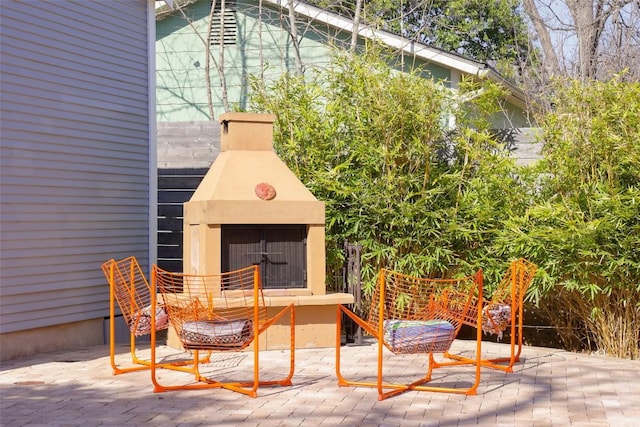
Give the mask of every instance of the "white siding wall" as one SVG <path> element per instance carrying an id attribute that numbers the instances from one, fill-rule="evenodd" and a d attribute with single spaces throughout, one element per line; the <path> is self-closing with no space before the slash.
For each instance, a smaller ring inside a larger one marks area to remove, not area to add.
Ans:
<path id="1" fill-rule="evenodd" d="M 137 255 L 146 266 L 149 261 L 149 101 L 147 23 L 147 0 L 72 1 L 0 0 L 1 81 L 0 128 L 0 334 L 108 316 L 108 289 L 99 265 L 106 259 Z"/>

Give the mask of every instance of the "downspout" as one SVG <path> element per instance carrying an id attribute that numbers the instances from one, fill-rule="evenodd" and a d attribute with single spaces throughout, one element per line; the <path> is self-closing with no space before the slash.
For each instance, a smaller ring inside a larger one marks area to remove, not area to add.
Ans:
<path id="1" fill-rule="evenodd" d="M 148 100 L 148 134 L 149 140 L 148 147 L 149 151 L 148 158 L 149 175 L 148 190 L 148 234 L 148 256 L 149 262 L 147 274 L 150 274 L 150 267 L 157 262 L 157 160 L 156 89 L 156 54 L 155 43 L 156 35 L 155 0 L 147 0 L 147 57 L 148 68 L 147 72 Z M 165 0 L 166 4 L 173 9 L 173 0 Z"/>

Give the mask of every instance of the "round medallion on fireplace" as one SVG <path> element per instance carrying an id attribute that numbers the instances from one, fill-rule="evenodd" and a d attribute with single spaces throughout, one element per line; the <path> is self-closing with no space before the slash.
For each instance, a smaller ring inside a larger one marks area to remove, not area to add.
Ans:
<path id="1" fill-rule="evenodd" d="M 258 197 L 263 200 L 269 200 L 273 199 L 276 195 L 276 191 L 274 187 L 271 185 L 267 183 L 259 183 L 255 188 L 255 192 Z"/>

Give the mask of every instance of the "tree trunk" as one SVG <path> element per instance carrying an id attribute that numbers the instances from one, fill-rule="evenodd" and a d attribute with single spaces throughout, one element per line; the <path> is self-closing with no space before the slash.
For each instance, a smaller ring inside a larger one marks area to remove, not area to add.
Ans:
<path id="1" fill-rule="evenodd" d="M 530 18 L 533 24 L 540 42 L 543 55 L 543 64 L 545 77 L 550 77 L 561 74 L 558 58 L 554 47 L 551 41 L 550 33 L 548 28 L 541 17 L 534 0 L 523 0 L 523 5 L 526 12 Z"/>
<path id="2" fill-rule="evenodd" d="M 205 44 L 205 82 L 207 94 L 208 107 L 210 120 L 215 120 L 215 114 L 213 108 L 213 104 L 211 86 L 211 78 L 210 74 L 211 66 L 211 38 L 210 36 L 212 31 L 215 7 L 216 5 L 216 0 L 213 0 L 211 6 L 209 14 L 209 19 L 207 29 L 207 38 Z"/>
<path id="3" fill-rule="evenodd" d="M 211 36 L 216 0 L 213 0 L 210 11 L 206 37 L 203 37 L 200 31 L 194 26 L 193 21 L 179 6 L 177 8 L 185 21 L 191 27 L 193 31 L 202 42 L 205 48 L 205 67 L 204 67 L 206 91 L 207 91 L 208 107 L 210 120 L 215 120 L 215 114 L 213 108 L 212 91 L 210 74 L 212 61 L 220 77 L 221 83 L 221 92 L 225 111 L 228 111 L 228 107 L 226 83 L 224 76 L 224 68 L 223 63 L 218 63 L 211 53 Z"/>
<path id="4" fill-rule="evenodd" d="M 353 23 L 352 36 L 351 38 L 350 51 L 354 53 L 357 46 L 358 32 L 360 24 L 360 19 L 363 0 L 357 0 L 356 2 Z"/>
<path id="5" fill-rule="evenodd" d="M 221 84 L 221 94 L 223 106 L 225 112 L 229 112 L 228 98 L 226 80 L 224 69 L 224 21 L 225 11 L 226 5 L 225 0 L 221 0 L 220 15 L 219 22 L 220 20 L 219 48 L 219 58 L 217 66 Z M 212 3 L 212 8 L 215 4 L 215 0 Z"/>
<path id="6" fill-rule="evenodd" d="M 263 10 L 263 4 L 262 0 L 259 0 L 258 13 L 258 27 L 259 49 L 259 53 L 260 75 L 260 79 L 263 80 L 264 78 L 264 50 L 262 33 L 263 31 L 263 22 L 262 18 Z"/>
<path id="7" fill-rule="evenodd" d="M 616 61 L 628 54 L 625 49 L 615 49 L 611 52 L 603 52 L 601 41 L 605 34 L 615 32 L 611 21 L 616 20 L 620 17 L 622 9 L 629 5 L 625 10 L 625 16 L 632 22 L 637 22 L 639 11 L 638 0 L 611 0 L 566 0 L 562 2 L 547 0 L 523 0 L 524 9 L 532 22 L 542 50 L 545 73 L 549 76 L 561 74 L 569 74 L 583 81 L 599 78 L 610 78 L 611 72 L 602 72 L 602 68 L 607 68 L 602 59 L 607 56 L 617 57 L 612 62 L 626 63 L 626 61 Z M 563 38 L 569 42 L 575 42 L 577 49 L 577 58 L 566 58 L 563 51 L 566 46 L 554 46 L 552 36 L 554 34 L 563 34 Z M 567 61 L 573 59 L 575 64 L 575 70 L 568 69 Z M 565 62 L 564 67 L 559 61 L 559 53 Z M 612 70 L 615 74 L 623 70 Z M 630 37 L 636 37 L 636 45 L 638 33 Z M 611 43 L 611 48 L 617 45 Z"/>
<path id="8" fill-rule="evenodd" d="M 296 19 L 293 0 L 287 0 L 288 9 L 289 15 L 290 33 L 294 50 L 294 54 L 296 67 L 296 74 L 302 77 L 303 73 L 303 67 L 300 55 L 299 43 L 298 38 L 297 30 Z"/>

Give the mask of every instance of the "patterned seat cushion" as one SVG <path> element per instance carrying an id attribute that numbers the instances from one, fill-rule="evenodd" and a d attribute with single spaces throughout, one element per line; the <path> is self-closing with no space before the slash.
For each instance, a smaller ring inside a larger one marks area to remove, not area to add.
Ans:
<path id="1" fill-rule="evenodd" d="M 383 325 L 384 331 L 384 340 L 393 352 L 398 353 L 438 352 L 447 351 L 455 337 L 455 329 L 453 325 L 445 320 L 439 319 L 434 319 L 430 320 L 385 320 Z"/>
<path id="2" fill-rule="evenodd" d="M 151 306 L 148 306 L 143 309 L 133 313 L 128 325 L 131 332 L 136 336 L 141 336 L 151 334 Z M 169 322 L 167 314 L 163 307 L 157 305 L 156 310 L 156 330 L 162 330 L 167 328 Z"/>
<path id="3" fill-rule="evenodd" d="M 483 332 L 491 334 L 496 334 L 501 340 L 503 331 L 508 327 L 511 321 L 511 306 L 507 304 L 491 304 L 483 307 L 483 317 L 482 328 Z"/>
<path id="4" fill-rule="evenodd" d="M 185 348 L 197 348 L 221 350 L 232 350 L 242 348 L 253 339 L 253 332 L 252 321 L 248 319 L 242 319 L 238 320 L 213 320 L 187 321 L 183 323 L 179 335 Z"/>

